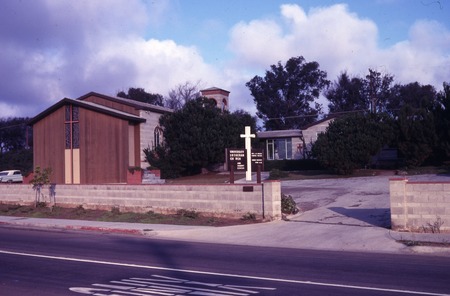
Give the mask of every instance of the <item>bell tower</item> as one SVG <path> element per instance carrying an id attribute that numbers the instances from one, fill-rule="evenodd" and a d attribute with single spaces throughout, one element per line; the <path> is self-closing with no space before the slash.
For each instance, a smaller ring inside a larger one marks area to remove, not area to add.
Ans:
<path id="1" fill-rule="evenodd" d="M 217 107 L 221 109 L 222 111 L 229 110 L 229 96 L 230 92 L 216 87 L 211 87 L 211 88 L 200 90 L 201 96 L 211 99 L 215 101 Z"/>

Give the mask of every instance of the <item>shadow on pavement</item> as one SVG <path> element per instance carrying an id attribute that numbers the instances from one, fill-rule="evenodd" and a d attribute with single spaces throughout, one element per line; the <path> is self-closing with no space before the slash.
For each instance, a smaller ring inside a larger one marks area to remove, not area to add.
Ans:
<path id="1" fill-rule="evenodd" d="M 368 209 L 356 208 L 332 207 L 328 208 L 328 209 L 333 211 L 341 215 L 351 218 L 356 219 L 371 225 L 379 227 L 387 228 L 391 228 L 390 217 L 390 208 L 374 208 L 376 209 L 370 208 Z"/>

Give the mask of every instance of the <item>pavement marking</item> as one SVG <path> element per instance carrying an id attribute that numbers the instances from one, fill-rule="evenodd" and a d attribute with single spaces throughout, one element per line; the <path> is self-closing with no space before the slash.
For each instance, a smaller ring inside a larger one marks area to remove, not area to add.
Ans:
<path id="1" fill-rule="evenodd" d="M 82 294 L 110 296 L 128 295 L 140 295 L 138 296 L 151 295 L 177 296 L 186 295 L 219 296 L 248 296 L 258 294 L 262 291 L 275 291 L 276 288 L 245 286 L 226 285 L 222 284 L 204 282 L 192 281 L 184 279 L 157 275 L 153 275 L 148 278 L 134 278 L 109 281 L 109 284 L 100 284 L 96 283 L 91 285 L 93 287 L 73 287 L 69 288 L 70 291 Z M 101 291 L 101 294 L 96 293 Z"/>
<path id="2" fill-rule="evenodd" d="M 181 269 L 144 265 L 123 263 L 106 261 L 95 260 L 65 257 L 46 255 L 0 250 L 0 254 L 5 254 L 29 257 L 66 261 L 96 264 L 104 265 L 125 267 L 145 269 L 154 270 L 171 271 L 185 273 L 227 277 L 257 280 L 273 282 L 320 286 L 327 287 L 375 291 L 396 293 L 403 294 L 418 295 L 441 296 L 450 296 L 450 294 L 437 293 L 420 291 L 405 290 L 397 289 L 381 288 L 365 286 L 348 285 L 342 284 L 335 284 L 322 282 L 295 280 L 276 278 L 264 277 L 245 275 L 201 271 L 185 269 Z"/>

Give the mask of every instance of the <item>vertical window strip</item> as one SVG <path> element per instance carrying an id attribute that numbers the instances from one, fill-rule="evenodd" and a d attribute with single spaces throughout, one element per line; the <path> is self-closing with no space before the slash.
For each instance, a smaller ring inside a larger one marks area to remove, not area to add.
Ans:
<path id="1" fill-rule="evenodd" d="M 292 159 L 292 140 L 291 138 L 287 138 L 286 141 L 286 154 L 287 152 L 286 158 L 288 159 Z"/>
<path id="2" fill-rule="evenodd" d="M 67 105 L 65 107 L 65 148 L 70 149 L 79 148 L 79 106 Z"/>
<path id="3" fill-rule="evenodd" d="M 79 122 L 74 122 L 72 125 L 72 148 L 76 149 L 79 148 Z"/>
<path id="4" fill-rule="evenodd" d="M 65 149 L 70 149 L 71 147 L 71 138 L 70 123 L 65 123 Z"/>

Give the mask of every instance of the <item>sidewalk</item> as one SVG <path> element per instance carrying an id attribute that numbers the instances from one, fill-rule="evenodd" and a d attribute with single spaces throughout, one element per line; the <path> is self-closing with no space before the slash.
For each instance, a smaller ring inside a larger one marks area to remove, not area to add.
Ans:
<path id="1" fill-rule="evenodd" d="M 0 216 L 0 225 L 9 225 L 21 227 L 67 230 L 78 230 L 108 233 L 142 235 L 154 238 L 197 242 L 229 244 L 270 247 L 343 251 L 394 253 L 431 253 L 437 255 L 450 256 L 450 247 L 432 246 L 417 246 L 419 242 L 450 243 L 450 234 L 429 234 L 393 232 L 388 229 L 377 227 L 365 227 L 336 224 L 325 224 L 289 221 L 276 221 L 265 223 L 223 227 L 186 226 L 172 225 L 111 222 L 103 222 L 57 219 L 28 218 Z M 408 242 L 411 246 L 400 243 L 395 240 L 403 240 Z"/>

